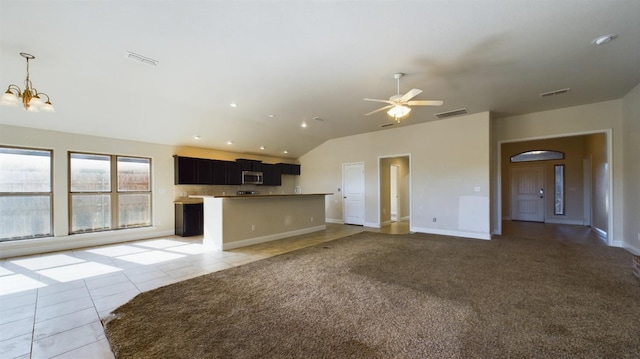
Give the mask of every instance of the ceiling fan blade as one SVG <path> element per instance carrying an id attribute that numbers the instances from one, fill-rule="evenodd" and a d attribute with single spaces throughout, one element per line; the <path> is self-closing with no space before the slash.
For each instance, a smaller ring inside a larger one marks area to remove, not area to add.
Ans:
<path id="1" fill-rule="evenodd" d="M 443 101 L 437 100 L 416 100 L 412 101 L 408 101 L 410 102 L 406 103 L 410 106 L 441 106 L 443 103 Z"/>
<path id="2" fill-rule="evenodd" d="M 400 101 L 403 102 L 409 101 L 409 100 L 423 92 L 422 90 L 418 89 L 411 89 L 410 91 L 405 94 L 401 97 Z"/>
<path id="3" fill-rule="evenodd" d="M 365 116 L 366 116 L 382 111 L 386 110 L 394 106 L 392 105 L 388 105 L 370 112 L 365 114 Z"/>
<path id="4" fill-rule="evenodd" d="M 378 102 L 386 103 L 391 105 L 395 104 L 394 103 L 388 100 L 373 99 L 369 98 L 364 98 L 363 100 L 367 101 Z"/>

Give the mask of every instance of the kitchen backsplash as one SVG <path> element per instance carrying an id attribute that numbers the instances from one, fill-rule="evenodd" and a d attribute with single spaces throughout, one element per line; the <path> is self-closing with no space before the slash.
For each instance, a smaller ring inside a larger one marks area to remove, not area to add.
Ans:
<path id="1" fill-rule="evenodd" d="M 174 185 L 174 200 L 179 200 L 187 197 L 191 195 L 233 195 L 240 191 L 256 191 L 260 194 L 291 194 L 295 193 L 295 188 L 297 184 L 297 176 L 282 176 L 282 186 L 246 185 Z"/>

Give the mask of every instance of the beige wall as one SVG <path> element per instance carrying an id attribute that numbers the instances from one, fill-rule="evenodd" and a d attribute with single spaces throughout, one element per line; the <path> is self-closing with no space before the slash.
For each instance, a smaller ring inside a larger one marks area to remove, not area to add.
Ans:
<path id="1" fill-rule="evenodd" d="M 326 213 L 328 221 L 343 221 L 342 194 L 336 190 L 342 187 L 342 163 L 365 162 L 365 226 L 380 227 L 378 158 L 411 155 L 411 196 L 410 223 L 412 231 L 456 235 L 479 238 L 489 238 L 489 112 L 482 113 L 373 132 L 330 140 L 312 150 L 299 159 L 304 169 L 300 178 L 300 183 L 304 190 L 310 192 L 334 192 L 334 196 L 328 196 L 326 203 Z"/>
<path id="2" fill-rule="evenodd" d="M 0 257 L 20 255 L 108 243 L 169 235 L 174 234 L 174 199 L 181 194 L 183 187 L 189 187 L 189 194 L 195 194 L 199 191 L 215 192 L 215 186 L 174 186 L 174 154 L 230 160 L 238 158 L 247 158 L 263 160 L 268 163 L 291 162 L 295 161 L 233 153 L 184 147 L 180 147 L 99 137 L 5 125 L 0 125 L 0 144 L 4 145 L 46 149 L 53 150 L 53 226 L 54 238 L 33 239 L 0 243 Z M 75 151 L 147 157 L 152 159 L 152 227 L 93 233 L 69 235 L 68 200 L 68 151 Z M 287 191 L 292 194 L 297 176 L 283 176 L 283 187 L 267 187 L 258 189 L 262 191 Z M 230 186 L 230 190 L 235 191 L 238 186 Z"/>
<path id="3" fill-rule="evenodd" d="M 640 83 L 622 99 L 622 105 L 623 109 L 624 147 L 624 220 L 625 222 L 624 239 L 626 247 L 632 250 L 636 255 L 640 255 Z"/>
<path id="4" fill-rule="evenodd" d="M 606 153 L 610 157 L 609 166 L 613 180 L 611 186 L 613 193 L 611 200 L 609 223 L 614 223 L 608 227 L 608 232 L 613 234 L 609 239 L 609 244 L 623 247 L 623 199 L 625 194 L 623 190 L 623 142 L 622 101 L 618 100 L 609 101 L 580 106 L 502 118 L 494 119 L 492 139 L 496 147 L 503 142 L 519 140 L 537 139 L 600 132 L 611 133 L 612 154 Z M 501 228 L 500 218 L 505 213 L 493 217 L 495 228 Z M 493 176 L 500 178 L 501 168 L 496 168 Z M 491 200 L 497 203 L 501 203 L 496 192 Z"/>

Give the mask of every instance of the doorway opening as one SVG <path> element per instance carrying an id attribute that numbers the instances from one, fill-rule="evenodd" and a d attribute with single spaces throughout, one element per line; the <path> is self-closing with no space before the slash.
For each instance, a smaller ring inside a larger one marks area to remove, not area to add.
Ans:
<path id="1" fill-rule="evenodd" d="M 498 204 L 499 222 L 498 234 L 502 233 L 503 221 L 520 221 L 562 225 L 570 225 L 588 227 L 610 245 L 613 239 L 612 195 L 610 163 L 612 154 L 610 131 L 598 132 L 499 143 L 499 176 L 500 200 Z M 559 157 L 526 161 L 512 161 L 513 157 L 519 154 L 545 152 L 563 153 L 565 157 Z"/>
<path id="2" fill-rule="evenodd" d="M 379 227 L 394 233 L 409 233 L 410 229 L 411 207 L 410 155 L 398 155 L 379 157 L 379 207 Z"/>

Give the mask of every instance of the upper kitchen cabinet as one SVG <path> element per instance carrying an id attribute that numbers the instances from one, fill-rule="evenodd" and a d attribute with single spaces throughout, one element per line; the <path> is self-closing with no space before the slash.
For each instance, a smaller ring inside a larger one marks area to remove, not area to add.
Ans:
<path id="1" fill-rule="evenodd" d="M 281 174 L 286 175 L 300 175 L 301 173 L 301 166 L 297 164 L 280 163 L 276 164 L 279 166 L 281 170 Z"/>
<path id="2" fill-rule="evenodd" d="M 281 168 L 279 165 L 269 164 L 262 164 L 263 180 L 263 185 L 270 186 L 282 186 L 281 175 Z"/>
<path id="3" fill-rule="evenodd" d="M 262 165 L 263 167 L 262 161 L 257 160 L 241 159 L 236 159 L 236 163 L 239 163 L 241 167 L 241 171 L 242 171 L 264 172 L 263 171 Z"/>
<path id="4" fill-rule="evenodd" d="M 198 184 L 197 169 L 198 163 L 198 159 L 194 158 L 174 156 L 174 168 L 175 184 Z"/>
<path id="5" fill-rule="evenodd" d="M 224 161 L 226 168 L 226 185 L 238 185 L 242 184 L 242 168 L 240 164 L 236 162 L 228 161 Z"/>
<path id="6" fill-rule="evenodd" d="M 213 165 L 213 161 L 206 159 L 197 159 L 196 164 L 196 176 L 198 184 L 214 184 L 213 169 L 214 171 Z"/>
<path id="7" fill-rule="evenodd" d="M 240 164 L 230 161 L 212 160 L 213 176 L 213 185 L 240 185 L 242 180 L 241 173 L 242 172 Z"/>

